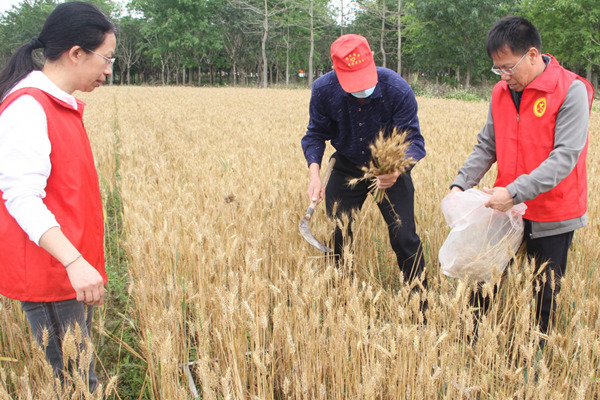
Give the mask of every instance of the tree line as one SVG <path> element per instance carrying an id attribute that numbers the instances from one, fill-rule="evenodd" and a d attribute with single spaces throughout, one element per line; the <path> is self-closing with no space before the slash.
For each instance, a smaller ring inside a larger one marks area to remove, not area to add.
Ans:
<path id="1" fill-rule="evenodd" d="M 542 33 L 542 51 L 553 54 L 564 66 L 587 78 L 597 87 L 600 70 L 600 8 L 595 0 L 214 0 L 130 0 L 124 4 L 116 0 L 90 0 L 112 17 L 118 28 L 118 42 L 112 84 L 186 85 L 281 86 L 310 86 L 314 79 L 331 69 L 329 46 L 342 33 L 358 33 L 368 38 L 377 64 L 397 71 L 410 81 L 421 80 L 466 87 L 494 82 L 498 79 L 490 72 L 491 62 L 484 49 L 485 33 L 497 19 L 510 14 L 523 16 L 531 20 Z M 25 0 L 0 15 L 0 62 L 2 66 L 17 47 L 39 33 L 46 17 L 59 1 L 55 0 Z"/>

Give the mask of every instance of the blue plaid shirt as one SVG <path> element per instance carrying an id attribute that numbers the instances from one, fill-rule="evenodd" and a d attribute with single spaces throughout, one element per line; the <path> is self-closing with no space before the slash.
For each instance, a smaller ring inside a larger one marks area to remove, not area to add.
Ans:
<path id="1" fill-rule="evenodd" d="M 365 165 L 371 158 L 369 146 L 381 130 L 389 133 L 396 126 L 400 131 L 409 130 L 407 138 L 411 143 L 406 155 L 418 161 L 425 156 L 424 138 L 421 134 L 417 114 L 417 103 L 413 92 L 408 84 L 400 75 L 389 69 L 377 67 L 378 83 L 372 95 L 360 105 L 356 98 L 341 88 L 334 70 L 316 80 L 313 85 L 309 111 L 310 118 L 306 133 L 301 142 L 307 163 L 321 163 L 325 148 L 325 141 L 330 140 L 333 147 L 341 154 L 358 165 Z"/>

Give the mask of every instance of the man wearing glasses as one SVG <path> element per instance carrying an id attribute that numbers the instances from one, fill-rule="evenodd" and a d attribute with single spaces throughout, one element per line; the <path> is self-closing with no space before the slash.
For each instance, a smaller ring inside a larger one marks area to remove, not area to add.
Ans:
<path id="1" fill-rule="evenodd" d="M 462 191 L 477 185 L 493 163 L 497 162 L 498 174 L 493 188 L 484 189 L 491 197 L 485 206 L 505 212 L 518 203 L 526 203 L 524 240 L 528 257 L 534 257 L 539 278 L 536 307 L 536 317 L 540 332 L 546 334 L 553 318 L 556 296 L 560 290 L 560 281 L 567 267 L 567 253 L 575 230 L 587 224 L 587 184 L 586 175 L 587 129 L 594 91 L 589 82 L 560 66 L 555 58 L 541 53 L 541 37 L 534 25 L 520 17 L 505 17 L 494 24 L 486 36 L 486 49 L 494 64 L 491 71 L 500 76 L 500 82 L 494 86 L 487 122 L 478 135 L 477 144 L 450 187 L 452 191 Z M 480 309 L 487 307 L 480 293 L 473 300 Z M 547 262 L 543 272 L 538 269 Z"/>

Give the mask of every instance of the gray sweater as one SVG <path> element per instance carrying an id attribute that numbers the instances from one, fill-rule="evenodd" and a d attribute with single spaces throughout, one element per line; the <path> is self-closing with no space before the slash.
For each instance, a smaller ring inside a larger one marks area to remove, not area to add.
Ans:
<path id="1" fill-rule="evenodd" d="M 570 174 L 574 168 L 587 140 L 589 116 L 589 108 L 586 89 L 584 83 L 576 79 L 570 86 L 564 102 L 560 108 L 556 120 L 554 148 L 546 160 L 530 173 L 521 175 L 506 187 L 514 199 L 515 205 L 535 198 L 540 194 L 551 190 Z M 477 185 L 482 178 L 496 160 L 496 151 L 493 115 L 491 101 L 487 121 L 477 137 L 477 143 L 473 150 L 450 187 L 455 186 L 465 190 Z M 551 222 L 538 222 L 532 221 L 532 230 L 530 238 L 536 238 L 560 234 L 574 230 L 587 225 L 587 214 L 580 217 L 563 221 Z"/>

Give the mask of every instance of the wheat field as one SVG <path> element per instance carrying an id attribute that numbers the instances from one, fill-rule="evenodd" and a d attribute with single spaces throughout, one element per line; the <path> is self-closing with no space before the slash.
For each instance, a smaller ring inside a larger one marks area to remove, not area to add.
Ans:
<path id="1" fill-rule="evenodd" d="M 588 159 L 589 189 L 588 226 L 576 232 L 553 329 L 542 352 L 535 347 L 540 337 L 533 324 L 532 267 L 523 259 L 514 263 L 496 293 L 497 278 L 483 288 L 493 298 L 491 310 L 479 327 L 479 340 L 474 344 L 468 339 L 474 323 L 467 300 L 474 285 L 442 276 L 436 255 L 449 231 L 439 205 L 456 173 L 471 150 L 487 114 L 487 104 L 418 97 L 420 122 L 428 154 L 413 170 L 416 193 L 415 209 L 418 231 L 424 243 L 428 280 L 426 325 L 417 300 L 403 284 L 388 240 L 386 227 L 372 198 L 357 216 L 352 256 L 341 269 L 304 241 L 297 228 L 307 205 L 308 171 L 299 145 L 308 121 L 309 90 L 210 88 L 104 87 L 80 97 L 87 103 L 85 122 L 92 143 L 104 197 L 107 231 L 113 230 L 111 199 L 118 198 L 118 246 L 125 268 L 107 263 L 112 273 L 106 305 L 95 313 L 93 341 L 103 388 L 84 398 L 215 399 L 592 399 L 600 398 L 600 356 L 599 157 L 600 112 L 592 112 Z M 32 340 L 18 302 L 0 298 L 0 399 L 82 398 L 77 383 L 55 395 L 52 374 Z M 311 222 L 311 232 L 325 242 L 335 228 L 320 205 Z M 136 394 L 127 389 L 133 383 L 122 379 L 135 364 L 142 379 Z M 109 359 L 103 348 L 119 347 L 118 359 Z M 494 170 L 484 178 L 483 185 L 493 184 Z M 133 340 L 123 339 L 126 330 Z"/>

